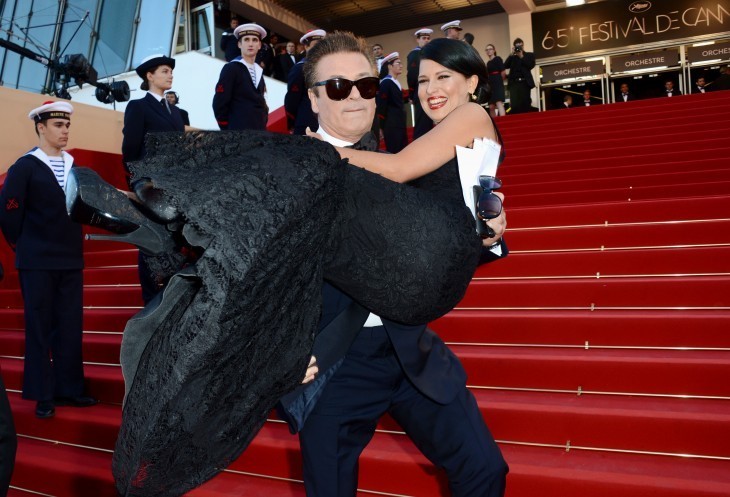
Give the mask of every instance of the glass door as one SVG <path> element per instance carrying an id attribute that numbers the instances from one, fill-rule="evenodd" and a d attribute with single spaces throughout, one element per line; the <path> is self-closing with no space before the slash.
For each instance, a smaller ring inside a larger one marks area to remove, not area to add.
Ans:
<path id="1" fill-rule="evenodd" d="M 213 40 L 214 28 L 214 4 L 211 2 L 196 8 L 190 10 L 190 49 L 213 56 L 215 56 L 215 44 Z"/>

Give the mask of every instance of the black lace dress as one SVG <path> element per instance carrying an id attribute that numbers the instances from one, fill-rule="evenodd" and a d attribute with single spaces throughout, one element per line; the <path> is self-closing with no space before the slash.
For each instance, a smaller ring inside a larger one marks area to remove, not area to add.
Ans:
<path id="1" fill-rule="evenodd" d="M 230 464 L 248 445 L 279 398 L 299 384 L 306 368 L 320 314 L 322 282 L 328 280 L 380 316 L 406 323 L 424 323 L 445 314 L 461 299 L 477 265 L 481 244 L 472 218 L 462 200 L 455 160 L 411 185 L 400 185 L 341 161 L 333 146 L 309 138 L 247 131 L 149 135 L 146 160 L 131 167 L 135 176 L 151 178 L 185 217 L 183 232 L 191 243 L 206 247 L 200 260 L 171 277 L 160 302 L 153 302 L 127 324 L 121 357 L 128 391 L 112 466 L 119 494 L 127 496 L 179 496 L 202 483 Z"/>

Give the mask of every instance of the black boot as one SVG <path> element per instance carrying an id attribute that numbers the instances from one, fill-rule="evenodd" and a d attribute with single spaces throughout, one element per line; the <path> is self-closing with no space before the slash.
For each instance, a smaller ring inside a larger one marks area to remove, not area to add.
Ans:
<path id="1" fill-rule="evenodd" d="M 68 213 L 74 221 L 113 232 L 116 235 L 103 235 L 91 234 L 86 237 L 92 240 L 110 240 L 134 244 L 147 254 L 156 255 L 175 251 L 176 245 L 173 239 L 173 233 L 163 224 L 153 221 L 143 213 L 134 201 L 129 198 L 122 192 L 105 181 L 94 171 L 87 168 L 73 167 L 68 175 L 66 190 L 66 204 Z"/>

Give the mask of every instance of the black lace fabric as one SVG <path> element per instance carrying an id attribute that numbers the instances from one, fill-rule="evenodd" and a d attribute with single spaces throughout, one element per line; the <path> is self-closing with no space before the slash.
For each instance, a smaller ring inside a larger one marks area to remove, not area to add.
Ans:
<path id="1" fill-rule="evenodd" d="M 280 397 L 301 383 L 320 315 L 322 281 L 327 279 L 377 314 L 406 323 L 424 323 L 446 313 L 461 299 L 476 266 L 480 245 L 472 219 L 461 199 L 455 165 L 446 176 L 458 187 L 444 190 L 439 182 L 424 180 L 418 187 L 400 185 L 345 163 L 330 145 L 309 138 L 248 131 L 148 135 L 146 160 L 131 166 L 133 176 L 150 178 L 182 212 L 188 230 L 206 241 L 205 251 L 195 264 L 173 277 L 158 308 L 143 310 L 126 328 L 124 341 L 145 334 L 143 352 L 132 360 L 134 373 L 126 396 L 122 423 L 113 460 L 113 471 L 120 496 L 179 496 L 206 481 L 231 463 L 247 447 Z"/>

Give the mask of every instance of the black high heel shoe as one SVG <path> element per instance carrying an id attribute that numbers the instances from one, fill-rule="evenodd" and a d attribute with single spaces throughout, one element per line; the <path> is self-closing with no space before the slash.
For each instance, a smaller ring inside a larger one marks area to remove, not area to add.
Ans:
<path id="1" fill-rule="evenodd" d="M 86 239 L 95 240 L 109 240 L 133 244 L 149 255 L 157 255 L 174 252 L 176 247 L 172 232 L 165 225 L 154 221 L 144 214 L 132 199 L 105 181 L 93 169 L 74 167 L 69 174 L 66 187 L 66 202 L 67 212 L 74 221 L 110 231 L 115 235 L 88 234 Z"/>

